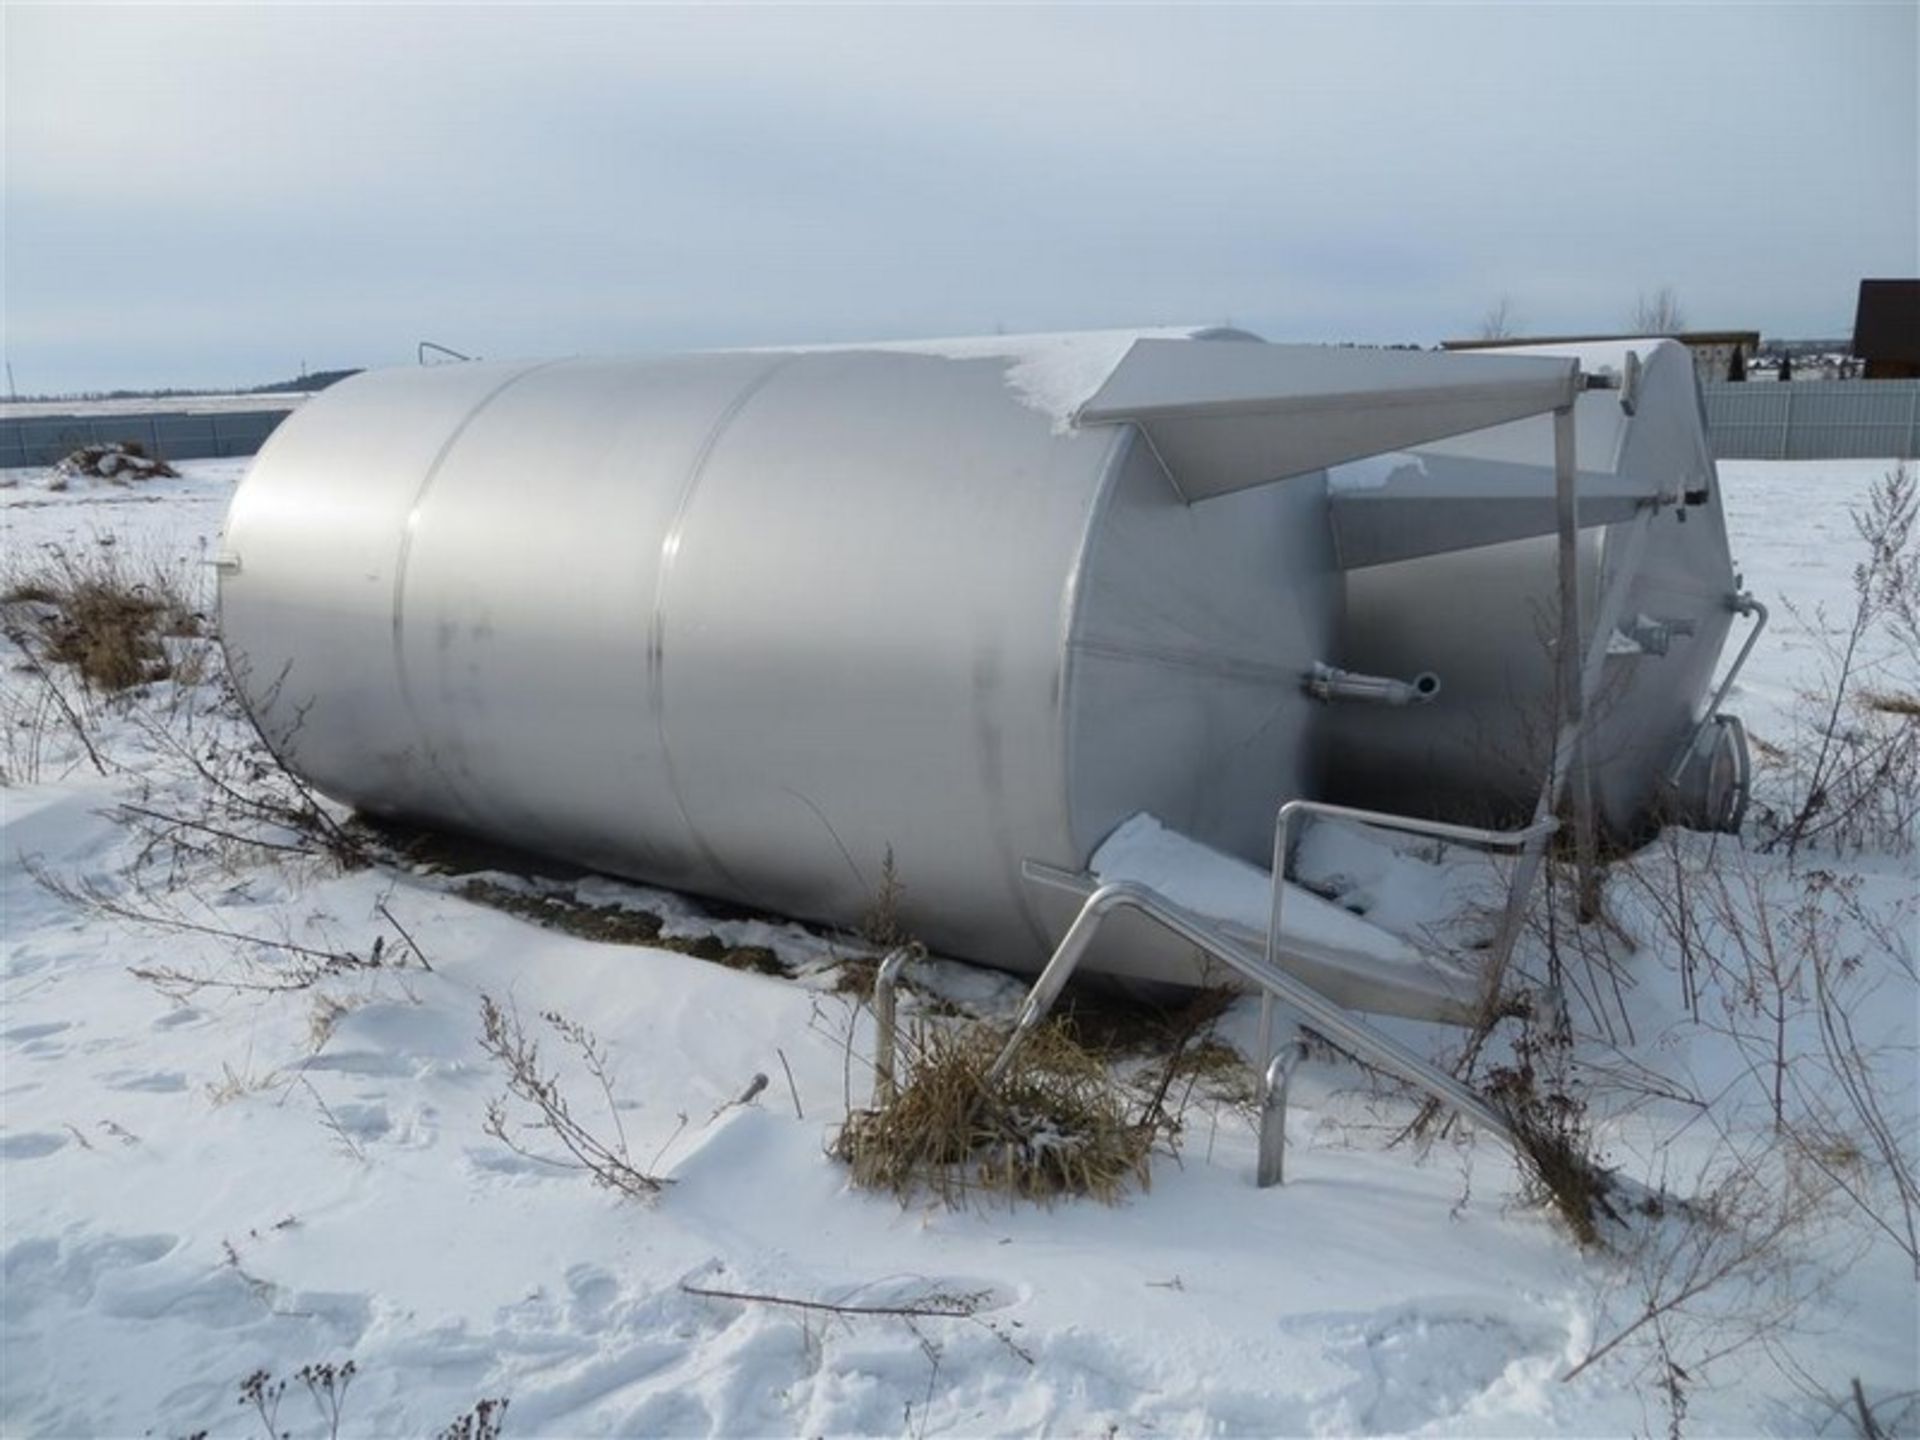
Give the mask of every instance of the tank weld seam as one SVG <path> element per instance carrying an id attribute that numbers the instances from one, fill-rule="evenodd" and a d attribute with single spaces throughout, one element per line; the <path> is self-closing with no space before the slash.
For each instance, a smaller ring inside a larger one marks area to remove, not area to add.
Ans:
<path id="1" fill-rule="evenodd" d="M 1099 471 L 1100 478 L 1081 521 L 1072 562 L 1062 591 L 1058 618 L 1060 655 L 1054 714 L 1060 728 L 1062 789 L 1060 798 L 1063 815 L 1071 815 L 1071 777 L 1074 773 L 1074 731 L 1071 721 L 1077 679 L 1076 666 L 1091 555 L 1099 531 L 1120 482 L 1134 439 L 1141 434 L 1137 427 L 1116 427 L 1116 434 Z M 1067 837 L 1069 851 L 1075 848 L 1070 818 Z M 1039 926 L 1038 917 L 1030 917 L 1033 924 Z"/>
<path id="2" fill-rule="evenodd" d="M 416 489 L 403 524 L 395 567 L 392 612 L 392 642 L 399 693 L 419 744 L 418 752 L 442 783 L 450 800 L 476 825 L 484 820 L 469 802 L 460 784 L 441 762 L 420 721 L 405 651 L 405 593 L 411 555 L 425 504 L 448 458 L 469 427 L 508 389 L 532 375 L 562 361 L 550 360 L 529 366 L 505 377 L 466 412 L 439 448 Z"/>
<path id="3" fill-rule="evenodd" d="M 689 838 L 704 861 L 731 885 L 738 887 L 738 881 L 696 827 L 685 798 L 667 735 L 665 708 L 665 646 L 668 598 L 691 507 L 708 464 L 726 430 L 771 380 L 801 357 L 791 353 L 775 361 L 743 387 L 712 424 L 690 464 L 670 524 L 663 539 L 646 652 L 648 703 L 658 737 L 663 773 Z"/>
<path id="4" fill-rule="evenodd" d="M 1083 866 L 1093 853 L 1093 842 L 1079 843 L 1073 798 L 1077 761 L 1075 709 L 1078 681 L 1078 640 L 1083 623 L 1093 549 L 1123 478 L 1135 441 L 1144 435 L 1138 426 L 1116 426 L 1097 472 L 1098 480 L 1081 515 L 1072 560 L 1061 592 L 1058 616 L 1058 668 L 1050 719 L 1056 730 L 1059 758 L 1058 814 L 1063 825 L 1056 848 L 1045 853 L 1064 857 L 1073 868 Z M 1024 882 L 1026 862 L 1035 857 L 1002 855 L 1018 867 L 1022 878 L 1020 913 L 1039 950 L 1048 951 L 1059 938 L 1040 913 L 1034 893 Z"/>
<path id="5" fill-rule="evenodd" d="M 1084 655 L 1113 659 L 1145 661 L 1222 677 L 1296 685 L 1306 673 L 1305 667 L 1261 660 L 1244 659 L 1165 646 L 1075 639 L 1071 647 Z"/>

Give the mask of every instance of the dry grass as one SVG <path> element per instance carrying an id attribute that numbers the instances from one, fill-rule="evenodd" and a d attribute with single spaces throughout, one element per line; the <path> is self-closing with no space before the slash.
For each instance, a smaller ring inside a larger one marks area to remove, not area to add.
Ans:
<path id="1" fill-rule="evenodd" d="M 1510 1063 L 1490 1067 L 1484 1080 L 1484 1094 L 1508 1123 L 1522 1172 L 1525 1199 L 1552 1208 L 1583 1248 L 1605 1245 L 1610 1230 L 1624 1220 L 1617 1202 L 1630 1203 L 1620 1180 L 1599 1161 L 1583 1089 L 1576 1081 L 1571 1030 L 1526 1016 L 1513 1036 Z"/>
<path id="2" fill-rule="evenodd" d="M 901 911 L 905 888 L 899 877 L 892 847 L 888 845 L 883 856 L 880 882 L 867 908 L 858 921 L 856 931 L 862 941 L 879 951 L 884 952 L 912 942 L 914 938 L 905 923 Z"/>
<path id="3" fill-rule="evenodd" d="M 1065 1196 L 1090 1196 L 1113 1204 L 1133 1182 L 1149 1184 L 1149 1154 L 1159 1129 L 1156 1119 L 1131 1115 L 1125 1090 L 1106 1061 L 1071 1038 L 1065 1026 L 1053 1022 L 1030 1034 L 1008 1074 L 991 1094 L 982 1083 L 1006 1037 L 988 1026 L 922 1025 L 903 1048 L 906 1074 L 896 1101 L 881 1111 L 854 1111 L 836 1139 L 834 1154 L 850 1166 L 855 1185 L 893 1193 L 904 1202 L 924 1189 L 955 1205 L 973 1192 L 1046 1202 Z"/>
<path id="4" fill-rule="evenodd" d="M 1612 1201 L 1618 1185 L 1615 1177 L 1594 1159 L 1590 1140 L 1567 1098 L 1559 1095 L 1521 1099 L 1502 1084 L 1503 1074 L 1495 1071 L 1490 1089 L 1510 1128 L 1524 1175 L 1524 1192 L 1529 1202 L 1550 1206 L 1581 1246 L 1591 1248 L 1603 1243 L 1602 1222 L 1621 1223 L 1622 1217 Z"/>
<path id="5" fill-rule="evenodd" d="M 634 1199 L 658 1194 L 669 1182 L 640 1168 L 630 1151 L 615 1093 L 610 1053 L 592 1030 L 556 1011 L 543 1012 L 540 1018 L 570 1058 L 568 1068 L 586 1073 L 600 1094 L 607 1117 L 604 1129 L 596 1129 L 578 1117 L 563 1086 L 561 1072 L 543 1057 L 538 1037 L 529 1035 L 512 1003 L 504 1009 L 483 991 L 481 1047 L 503 1072 L 507 1091 L 489 1103 L 484 1129 L 518 1155 L 556 1168 L 584 1173 L 597 1184 Z"/>
<path id="6" fill-rule="evenodd" d="M 1258 1104 L 1258 1079 L 1248 1061 L 1237 1049 L 1217 1039 L 1201 1039 L 1176 1051 L 1163 1068 L 1168 1095 L 1175 1086 L 1181 1088 L 1180 1102 L 1169 1109 L 1170 1118 L 1177 1118 L 1187 1098 L 1196 1093 L 1212 1103 L 1250 1111 Z M 1150 1094 L 1162 1085 L 1160 1077 L 1150 1072 L 1135 1079 L 1135 1088 Z"/>
<path id="7" fill-rule="evenodd" d="M 108 694 L 169 678 L 175 669 L 163 640 L 201 635 L 204 621 L 189 602 L 183 577 L 157 565 L 137 569 L 110 546 L 77 553 L 63 548 L 51 550 L 37 568 L 8 576 L 0 602 L 24 614 L 8 616 L 8 636 L 24 647 L 31 641 L 42 661 L 72 666 L 91 689 Z"/>
<path id="8" fill-rule="evenodd" d="M 871 1004 L 880 962 L 879 957 L 853 956 L 840 959 L 834 966 L 833 993 L 848 997 L 862 1005 Z"/>
<path id="9" fill-rule="evenodd" d="M 1862 693 L 1862 702 L 1867 708 L 1880 713 L 1905 717 L 1911 719 L 1920 717 L 1920 693 L 1867 691 Z"/>
<path id="10" fill-rule="evenodd" d="M 1257 1101 L 1257 1079 L 1245 1055 L 1216 1037 L 1216 1027 L 1239 997 L 1234 991 L 1212 985 L 1173 995 L 1166 1003 L 1155 1003 L 1091 985 L 1064 997 L 1054 1013 L 1070 1038 L 1120 1071 L 1126 1084 L 1171 1139 L 1178 1137 L 1186 1110 L 1196 1096 L 1215 1105 L 1246 1109 Z"/>
<path id="11" fill-rule="evenodd" d="M 1054 1010 L 1071 1037 L 1085 1048 L 1113 1059 L 1165 1056 L 1196 1037 L 1207 1036 L 1238 998 L 1237 992 L 1213 986 L 1172 993 L 1165 1004 L 1138 999 L 1119 991 L 1090 985 L 1068 991 Z"/>
<path id="12" fill-rule="evenodd" d="M 1802 615 L 1814 642 L 1812 684 L 1802 692 L 1782 762 L 1772 766 L 1756 810 L 1765 850 L 1782 850 L 1791 864 L 1805 848 L 1910 854 L 1920 838 L 1920 696 L 1909 689 L 1874 690 L 1866 682 L 1877 672 L 1909 674 L 1920 664 L 1920 473 L 1903 464 L 1883 476 L 1850 515 L 1866 555 L 1854 565 L 1851 613 Z"/>

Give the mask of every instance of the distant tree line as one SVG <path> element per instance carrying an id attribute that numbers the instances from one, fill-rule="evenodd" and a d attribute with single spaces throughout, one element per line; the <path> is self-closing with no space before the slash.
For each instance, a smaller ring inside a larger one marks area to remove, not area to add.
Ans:
<path id="1" fill-rule="evenodd" d="M 362 371 L 360 367 L 312 372 L 299 377 L 247 387 L 224 389 L 207 387 L 127 389 L 9 396 L 11 400 L 23 402 L 86 401 L 133 399 L 161 399 L 221 395 L 271 395 L 319 391 Z"/>

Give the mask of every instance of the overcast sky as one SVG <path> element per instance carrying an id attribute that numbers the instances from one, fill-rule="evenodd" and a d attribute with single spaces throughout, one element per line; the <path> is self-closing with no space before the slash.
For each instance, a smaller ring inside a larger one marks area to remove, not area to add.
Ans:
<path id="1" fill-rule="evenodd" d="M 1920 273 L 1920 47 L 1915 4 L 1065 8 L 47 7 L 4 5 L 4 346 L 21 394 L 148 384 L 235 386 L 321 368 L 411 362 L 420 338 L 495 357 L 1227 320 L 1277 339 L 1431 340 L 1474 332 L 1500 295 L 1533 333 L 1620 327 L 1642 291 L 1673 285 L 1692 324 L 1798 336 L 1848 333 L 1859 277 Z"/>

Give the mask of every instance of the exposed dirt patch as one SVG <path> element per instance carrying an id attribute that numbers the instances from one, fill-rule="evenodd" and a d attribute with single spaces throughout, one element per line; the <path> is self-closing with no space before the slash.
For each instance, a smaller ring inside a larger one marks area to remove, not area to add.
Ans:
<path id="1" fill-rule="evenodd" d="M 120 484 L 178 475 L 178 471 L 164 460 L 150 456 L 140 443 L 128 441 L 89 444 L 72 451 L 54 467 L 58 476 L 106 479 Z"/>
<path id="2" fill-rule="evenodd" d="M 574 936 L 599 943 L 632 945 L 667 950 L 736 969 L 781 978 L 788 973 L 773 950 L 764 946 L 733 946 L 712 934 L 697 936 L 663 934 L 663 919 L 656 913 L 635 907 L 587 904 L 567 896 L 530 894 L 485 880 L 470 880 L 456 892 L 465 898 Z"/>

